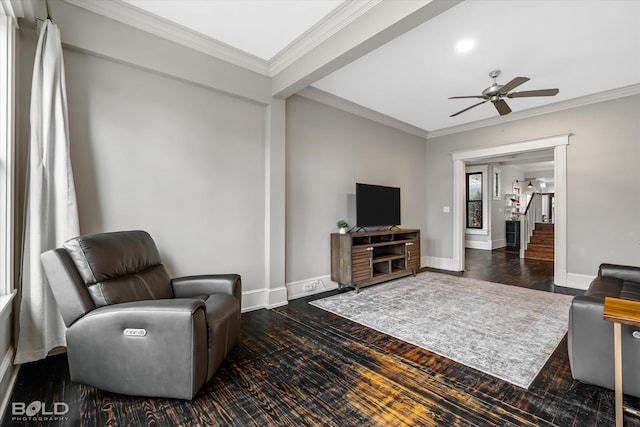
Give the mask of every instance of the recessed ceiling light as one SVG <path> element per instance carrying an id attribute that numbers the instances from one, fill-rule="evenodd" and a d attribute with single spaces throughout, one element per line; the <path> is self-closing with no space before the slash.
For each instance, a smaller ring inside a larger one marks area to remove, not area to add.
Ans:
<path id="1" fill-rule="evenodd" d="M 456 45 L 456 50 L 460 53 L 465 53 L 471 51 L 475 45 L 475 41 L 471 39 L 465 39 L 461 41 Z"/>

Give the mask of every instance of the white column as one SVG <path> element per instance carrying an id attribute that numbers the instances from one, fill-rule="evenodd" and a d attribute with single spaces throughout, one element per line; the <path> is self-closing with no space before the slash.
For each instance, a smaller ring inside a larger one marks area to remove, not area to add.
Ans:
<path id="1" fill-rule="evenodd" d="M 465 204 L 465 162 L 461 160 L 453 160 L 453 214 L 452 218 L 453 222 L 453 265 L 454 271 L 463 271 L 465 266 Z"/>
<path id="2" fill-rule="evenodd" d="M 567 165 L 567 154 L 568 134 L 562 144 L 555 146 L 554 151 L 554 164 L 555 196 L 554 246 L 555 250 L 554 269 L 554 285 L 567 287 Z"/>
<path id="3" fill-rule="evenodd" d="M 285 148 L 285 99 L 273 98 L 271 104 L 266 107 L 266 122 L 265 173 L 265 291 L 265 306 L 269 308 L 287 304 L 287 291 L 285 285 L 285 171 L 286 165 Z"/>

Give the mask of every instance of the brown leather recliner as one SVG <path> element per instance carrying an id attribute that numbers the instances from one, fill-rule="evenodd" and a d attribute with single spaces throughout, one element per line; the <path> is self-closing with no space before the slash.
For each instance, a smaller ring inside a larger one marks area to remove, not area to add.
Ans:
<path id="1" fill-rule="evenodd" d="M 237 341 L 240 329 L 242 288 L 240 275 L 234 274 L 193 276 L 170 279 L 162 263 L 156 246 L 149 234 L 143 231 L 122 231 L 82 236 L 69 240 L 60 248 L 42 253 L 41 260 L 52 291 L 67 328 L 67 351 L 71 380 L 107 391 L 131 395 L 192 399 L 204 384 L 209 381 Z"/>

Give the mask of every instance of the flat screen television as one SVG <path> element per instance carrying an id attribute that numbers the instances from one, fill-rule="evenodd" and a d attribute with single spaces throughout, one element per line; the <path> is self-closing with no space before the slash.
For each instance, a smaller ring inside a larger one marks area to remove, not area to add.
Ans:
<path id="1" fill-rule="evenodd" d="M 366 184 L 360 183 L 356 183 L 356 221 L 358 227 L 387 226 L 395 226 L 400 225 L 401 221 L 400 204 L 400 188 Z"/>

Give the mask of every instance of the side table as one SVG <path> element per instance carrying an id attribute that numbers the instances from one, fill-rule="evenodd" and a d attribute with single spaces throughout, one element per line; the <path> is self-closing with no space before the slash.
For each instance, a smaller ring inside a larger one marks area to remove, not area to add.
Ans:
<path id="1" fill-rule="evenodd" d="M 610 321 L 614 323 L 614 341 L 615 385 L 615 409 L 616 427 L 623 427 L 623 419 L 625 410 L 630 413 L 637 416 L 639 412 L 637 409 L 623 407 L 622 361 L 622 340 L 621 325 L 624 324 L 640 328 L 640 302 L 615 298 L 605 297 L 603 316 L 605 320 Z"/>

